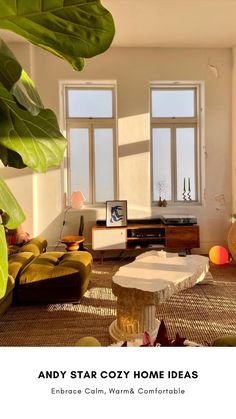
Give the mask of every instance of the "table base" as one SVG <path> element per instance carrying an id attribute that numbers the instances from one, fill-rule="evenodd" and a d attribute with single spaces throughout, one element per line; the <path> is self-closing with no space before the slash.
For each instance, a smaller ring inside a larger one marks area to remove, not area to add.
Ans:
<path id="1" fill-rule="evenodd" d="M 146 305 L 134 306 L 128 306 L 124 311 L 124 305 L 120 305 L 118 299 L 117 316 L 117 320 L 113 321 L 109 328 L 110 335 L 114 341 L 123 341 L 143 338 L 144 332 L 148 332 L 151 338 L 155 338 L 157 334 L 160 324 L 160 322 L 155 316 L 156 307 L 154 305 L 144 306 Z"/>
<path id="2" fill-rule="evenodd" d="M 144 332 L 148 332 L 151 337 L 155 339 L 160 323 L 156 318 L 156 306 L 169 298 L 175 293 L 194 286 L 197 282 L 203 279 L 209 267 L 209 263 L 208 258 L 198 255 L 192 255 L 182 258 L 175 254 L 164 253 L 153 251 L 137 257 L 135 261 L 125 266 L 122 266 L 112 279 L 112 290 L 117 299 L 117 318 L 110 327 L 109 331 L 113 340 L 122 341 L 131 340 L 143 337 Z"/>

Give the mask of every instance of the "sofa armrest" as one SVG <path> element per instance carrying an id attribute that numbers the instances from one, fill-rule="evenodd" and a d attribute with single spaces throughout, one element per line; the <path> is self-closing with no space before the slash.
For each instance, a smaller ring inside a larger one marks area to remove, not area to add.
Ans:
<path id="1" fill-rule="evenodd" d="M 25 252 L 30 252 L 34 254 L 34 256 L 38 256 L 40 254 L 45 252 L 47 247 L 47 241 L 44 237 L 40 236 L 37 236 L 37 237 L 30 239 L 27 243 L 20 247 L 18 253 Z"/>
<path id="2" fill-rule="evenodd" d="M 31 252 L 19 252 L 9 256 L 8 261 L 8 272 L 10 276 L 16 280 L 19 275 L 26 266 L 31 262 L 32 262 L 35 257 Z"/>

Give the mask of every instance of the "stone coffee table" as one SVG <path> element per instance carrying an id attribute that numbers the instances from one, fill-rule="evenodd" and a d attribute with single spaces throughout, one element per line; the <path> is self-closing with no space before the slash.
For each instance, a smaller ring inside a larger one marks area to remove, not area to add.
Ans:
<path id="1" fill-rule="evenodd" d="M 123 341 L 136 339 L 142 337 L 146 330 L 152 338 L 156 337 L 160 322 L 155 316 L 156 309 L 156 305 L 164 302 L 175 293 L 191 287 L 203 280 L 209 268 L 209 261 L 207 257 L 196 255 L 189 255 L 181 257 L 174 253 L 167 253 L 164 251 L 150 251 L 138 256 L 135 261 L 120 268 L 116 274 L 112 277 L 112 290 L 117 299 L 117 319 L 110 326 L 109 331 L 111 336 L 114 341 Z"/>

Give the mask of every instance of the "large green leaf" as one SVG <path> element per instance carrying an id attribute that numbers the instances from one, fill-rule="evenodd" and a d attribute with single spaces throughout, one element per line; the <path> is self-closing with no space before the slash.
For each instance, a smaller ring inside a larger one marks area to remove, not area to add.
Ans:
<path id="1" fill-rule="evenodd" d="M 4 221 L 2 216 L 0 216 L 0 299 L 5 295 L 7 285 L 8 277 L 8 259 L 6 239 L 5 234 L 5 230 L 3 225 L 3 221 L 7 228 L 14 229 L 18 227 L 24 220 L 25 216 L 22 210 L 8 187 L 0 175 L 0 208 L 4 213 Z"/>
<path id="2" fill-rule="evenodd" d="M 14 55 L 1 38 L 0 39 L 0 80 L 7 89 L 10 90 L 15 83 L 20 79 L 21 75 L 22 68 L 21 66 L 16 59 Z"/>
<path id="3" fill-rule="evenodd" d="M 21 208 L 17 202 L 15 198 L 6 184 L 3 178 L 0 175 L 0 209 L 7 213 L 9 217 L 7 224 L 6 222 L 6 227 L 10 229 L 14 229 L 18 227 L 25 219 L 25 216 Z"/>
<path id="4" fill-rule="evenodd" d="M 0 300 L 5 294 L 7 285 L 8 277 L 8 261 L 7 248 L 5 235 L 5 231 L 3 225 L 0 225 Z"/>
<path id="5" fill-rule="evenodd" d="M 39 110 L 44 108 L 43 104 L 32 79 L 29 77 L 25 70 L 22 69 L 22 70 L 19 82 L 18 82 L 12 87 L 11 92 L 18 103 L 30 112 L 31 114 L 36 115 L 41 111 Z"/>
<path id="6" fill-rule="evenodd" d="M 41 172 L 45 172 L 48 168 L 60 165 L 61 161 L 63 157 L 67 141 L 60 132 L 55 114 L 50 109 L 41 109 L 38 115 L 33 115 L 29 112 L 20 108 L 15 102 L 13 97 L 4 86 L 0 82 L 0 144 L 6 148 L 13 151 L 21 156 L 24 164 L 36 171 Z M 4 165 L 9 165 L 9 160 L 7 163 L 3 160 Z"/>
<path id="7" fill-rule="evenodd" d="M 12 150 L 8 149 L 1 144 L 0 145 L 0 159 L 4 165 L 5 166 L 13 167 L 19 169 L 25 168 L 26 166 L 23 161 L 20 155 L 16 152 Z"/>
<path id="8" fill-rule="evenodd" d="M 88 58 L 103 52 L 108 49 L 112 41 L 114 34 L 114 24 L 112 16 L 109 11 L 104 8 L 99 0 L 29 0 L 31 1 L 0 0 L 0 27 L 14 32 L 24 37 L 33 43 L 66 60 L 71 63 L 74 69 L 81 70 L 84 65 L 84 58 Z"/>
<path id="9" fill-rule="evenodd" d="M 31 113 L 35 115 L 39 113 L 40 109 L 44 108 L 41 100 L 34 83 L 28 75 L 25 70 L 23 70 L 20 64 L 12 52 L 0 37 L 0 81 L 7 90 L 12 93 L 19 105 L 26 109 Z"/>

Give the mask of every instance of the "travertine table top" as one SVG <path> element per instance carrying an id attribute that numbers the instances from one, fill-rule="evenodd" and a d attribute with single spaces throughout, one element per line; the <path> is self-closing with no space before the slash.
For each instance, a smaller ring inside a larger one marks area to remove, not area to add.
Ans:
<path id="1" fill-rule="evenodd" d="M 204 279 L 205 275 L 209 268 L 209 261 L 207 257 L 196 255 L 188 255 L 184 257 L 180 257 L 175 253 L 168 253 L 164 251 L 149 251 L 140 255 L 131 263 L 121 267 L 113 277 L 112 289 L 116 296 L 121 291 L 120 287 L 127 290 L 130 289 L 138 291 L 156 294 L 157 302 L 163 302 L 174 293 L 193 286 L 196 283 Z"/>

